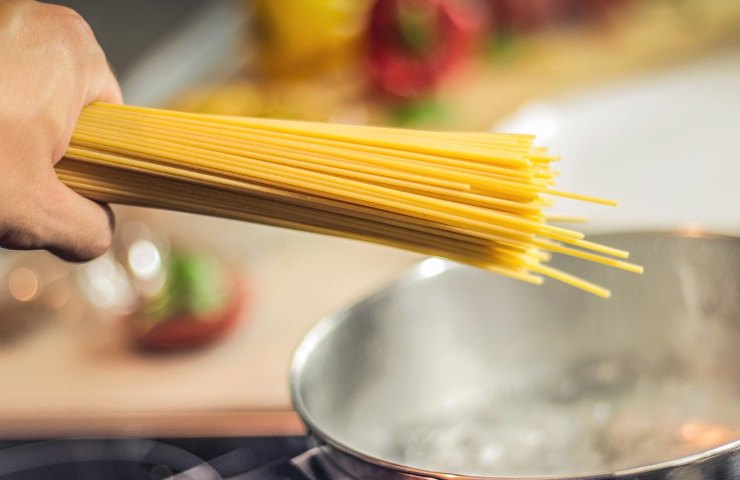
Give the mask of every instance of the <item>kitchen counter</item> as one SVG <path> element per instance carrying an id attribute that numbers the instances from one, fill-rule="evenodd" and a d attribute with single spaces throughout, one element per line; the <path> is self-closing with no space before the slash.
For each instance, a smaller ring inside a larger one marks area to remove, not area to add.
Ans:
<path id="1" fill-rule="evenodd" d="M 123 432 L 140 429 L 157 434 L 183 434 L 182 429 L 201 434 L 247 434 L 301 429 L 300 425 L 291 414 L 288 375 L 291 354 L 305 333 L 320 319 L 372 293 L 422 257 L 412 253 L 359 242 L 214 219 L 167 212 L 150 212 L 150 222 L 176 229 L 191 240 L 199 234 L 203 242 L 209 242 L 240 265 L 250 285 L 249 305 L 237 330 L 224 341 L 200 351 L 163 355 L 140 353 L 130 348 L 113 319 L 90 316 L 73 323 L 56 322 L 0 349 L 0 435 L 43 434 L 48 431 Z M 217 237 L 203 232 L 218 232 Z"/>

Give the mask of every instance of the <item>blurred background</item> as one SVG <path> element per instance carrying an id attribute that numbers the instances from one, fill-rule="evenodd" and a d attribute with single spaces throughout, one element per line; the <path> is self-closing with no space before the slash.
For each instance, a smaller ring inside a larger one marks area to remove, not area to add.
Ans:
<path id="1" fill-rule="evenodd" d="M 593 209 L 590 229 L 697 228 L 740 234 L 740 144 L 740 2 L 729 0 L 161 0 L 64 0 L 89 21 L 120 80 L 127 103 L 208 113 L 436 129 L 527 131 L 564 156 L 562 187 L 622 200 L 622 207 L 614 212 Z M 251 435 L 299 433 L 304 429 L 289 405 L 288 370 L 291 353 L 307 330 L 323 317 L 367 295 L 420 259 L 418 255 L 368 244 L 210 218 L 117 206 L 118 230 L 111 254 L 85 265 L 68 265 L 43 252 L 0 252 L 0 436 L 44 436 L 75 434 L 182 435 Z"/>

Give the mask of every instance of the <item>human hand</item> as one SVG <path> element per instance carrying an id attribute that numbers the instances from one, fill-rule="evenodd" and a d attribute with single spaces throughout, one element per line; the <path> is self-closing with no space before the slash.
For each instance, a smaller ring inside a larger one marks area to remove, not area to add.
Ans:
<path id="1" fill-rule="evenodd" d="M 90 27 L 77 13 L 65 7 L 26 0 L 0 0 L 0 247 L 15 249 L 46 249 L 64 259 L 78 261 L 94 258 L 105 252 L 111 244 L 113 217 L 110 208 L 79 196 L 59 181 L 53 167 L 62 157 L 67 148 L 79 114 L 83 107 L 95 101 L 121 103 L 122 99 L 119 86 Z"/>

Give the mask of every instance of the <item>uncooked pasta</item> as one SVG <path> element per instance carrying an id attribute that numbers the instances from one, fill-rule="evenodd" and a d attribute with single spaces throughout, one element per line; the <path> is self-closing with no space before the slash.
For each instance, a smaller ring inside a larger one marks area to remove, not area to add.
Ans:
<path id="1" fill-rule="evenodd" d="M 558 158 L 534 143 L 534 136 L 522 134 L 439 132 L 255 118 L 235 118 L 97 103 L 83 109 L 64 159 L 56 167 L 59 178 L 74 190 L 94 200 L 195 213 L 362 240 L 439 256 L 539 285 L 547 276 L 607 298 L 609 290 L 547 265 L 551 253 L 568 255 L 639 273 L 642 267 L 624 261 L 627 252 L 587 241 L 582 233 L 551 224 L 560 217 L 544 213 L 557 196 L 614 206 L 612 201 L 554 189 L 557 174 L 550 167 Z"/>

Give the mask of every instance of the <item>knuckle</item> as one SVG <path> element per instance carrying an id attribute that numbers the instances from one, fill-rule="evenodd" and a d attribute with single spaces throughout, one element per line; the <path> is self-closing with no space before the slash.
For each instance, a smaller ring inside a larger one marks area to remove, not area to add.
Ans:
<path id="1" fill-rule="evenodd" d="M 62 5 L 57 4 L 43 3 L 42 6 L 47 12 L 58 16 L 65 17 L 81 17 L 76 11 L 69 7 Z"/>
<path id="2" fill-rule="evenodd" d="M 92 232 L 92 229 L 85 239 L 85 251 L 84 260 L 88 260 L 96 258 L 104 254 L 110 249 L 113 240 L 112 221 L 106 213 L 104 223 L 104 225 L 98 224 Z"/>
<path id="3" fill-rule="evenodd" d="M 85 19 L 76 14 L 67 20 L 69 31 L 77 41 L 81 40 L 87 42 L 94 41 L 96 46 L 97 46 L 93 32 L 90 26 Z"/>
<path id="4" fill-rule="evenodd" d="M 109 249 L 111 245 L 112 241 L 112 236 L 109 232 L 108 234 L 102 235 L 95 238 L 91 245 L 89 252 L 89 259 L 93 259 L 98 257 L 106 253 Z"/>
<path id="5" fill-rule="evenodd" d="M 94 233 L 91 231 L 81 236 L 78 234 L 73 236 L 64 243 L 51 251 L 65 260 L 76 262 L 85 262 L 99 257 L 106 253 L 110 248 L 112 243 L 112 231 L 108 228 L 104 228 Z"/>
<path id="6" fill-rule="evenodd" d="M 101 256 L 107 252 L 111 244 L 110 238 L 103 237 L 97 238 L 91 239 L 86 239 L 84 243 L 72 242 L 67 242 L 63 244 L 47 246 L 47 249 L 52 253 L 62 259 L 69 262 L 84 262 L 92 260 Z"/>
<path id="7" fill-rule="evenodd" d="M 86 40 L 94 37 L 91 27 L 83 17 L 74 10 L 65 6 L 49 4 L 44 4 L 43 8 L 47 9 L 47 15 L 55 19 L 54 21 L 60 33 L 70 42 L 78 42 L 82 40 Z"/>

